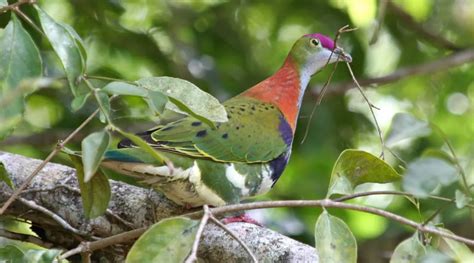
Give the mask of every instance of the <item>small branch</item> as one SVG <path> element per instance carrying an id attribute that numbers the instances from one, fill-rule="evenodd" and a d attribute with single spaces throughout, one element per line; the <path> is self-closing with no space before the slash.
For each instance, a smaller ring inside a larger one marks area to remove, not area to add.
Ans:
<path id="1" fill-rule="evenodd" d="M 13 232 L 0 228 L 0 237 L 2 237 L 14 240 L 25 242 L 32 243 L 37 245 L 48 249 L 53 247 L 53 243 L 46 242 L 37 237 L 30 235 L 17 233 Z"/>
<path id="2" fill-rule="evenodd" d="M 227 227 L 221 222 L 211 214 L 209 219 L 215 224 L 225 231 L 235 239 L 245 250 L 251 258 L 254 263 L 258 263 L 258 261 L 256 257 L 247 245 L 231 230 Z"/>
<path id="3" fill-rule="evenodd" d="M 409 28 L 416 32 L 418 36 L 426 39 L 428 43 L 431 43 L 440 47 L 456 51 L 461 50 L 462 48 L 441 36 L 428 30 L 419 23 L 409 14 L 401 8 L 396 4 L 391 1 L 387 1 L 388 3 L 388 7 L 390 10 L 392 12 L 399 17 L 400 17 L 399 21 L 406 24 Z"/>
<path id="4" fill-rule="evenodd" d="M 13 11 L 23 19 L 39 33 L 44 37 L 47 38 L 47 37 L 43 31 L 30 19 L 27 15 L 20 10 L 18 6 L 14 8 L 13 7 Z"/>
<path id="5" fill-rule="evenodd" d="M 82 236 L 91 236 L 87 233 L 79 230 L 73 227 L 65 220 L 59 216 L 48 209 L 35 203 L 35 202 L 21 198 L 18 198 L 18 202 L 19 201 L 26 206 L 32 209 L 40 212 L 50 217 L 57 223 L 66 230 L 67 230 L 75 234 Z M 95 237 L 91 237 L 95 239 L 97 238 Z"/>
<path id="6" fill-rule="evenodd" d="M 369 45 L 372 45 L 376 43 L 377 42 L 380 31 L 385 17 L 387 6 L 387 5 L 390 0 L 381 0 L 379 1 L 378 12 L 377 23 L 372 36 L 371 40 L 369 41 Z"/>
<path id="7" fill-rule="evenodd" d="M 474 48 L 472 48 L 457 52 L 437 60 L 418 65 L 398 69 L 392 73 L 381 77 L 371 78 L 359 80 L 359 84 L 362 86 L 376 85 L 381 85 L 395 82 L 410 76 L 429 74 L 453 68 L 462 65 L 466 63 L 470 63 L 474 61 Z M 327 93 L 330 94 L 340 94 L 356 86 L 352 80 L 347 82 L 332 84 Z M 317 97 L 319 94 L 319 86 L 317 86 L 312 89 L 313 96 Z"/>
<path id="8" fill-rule="evenodd" d="M 373 109 L 374 108 L 379 109 L 373 105 L 366 96 L 362 88 L 355 77 L 353 72 L 348 62 L 346 62 L 347 67 L 353 80 L 364 99 L 367 103 L 375 124 L 381 144 L 381 158 L 384 159 L 384 153 L 385 145 L 382 133 Z"/>
<path id="9" fill-rule="evenodd" d="M 372 207 L 368 207 L 354 204 L 343 203 L 328 199 L 321 200 L 298 200 L 276 201 L 264 201 L 258 202 L 223 206 L 210 209 L 214 215 L 218 215 L 231 212 L 268 208 L 289 207 L 312 207 L 335 208 L 347 209 L 369 213 L 381 216 L 411 227 L 421 232 L 429 233 L 458 241 L 474 247 L 474 240 L 466 238 L 446 232 L 434 226 L 425 226 L 421 224 L 388 211 Z M 202 212 L 194 212 L 183 215 L 192 218 L 198 218 L 202 216 Z"/>
<path id="10" fill-rule="evenodd" d="M 334 64 L 334 65 L 332 70 L 328 78 L 323 86 L 315 104 L 313 106 L 311 113 L 307 122 L 305 132 L 301 141 L 301 144 L 303 144 L 308 136 L 311 123 L 313 117 L 315 113 L 316 108 L 320 105 L 334 74 L 336 70 L 339 60 Z M 356 28 L 351 28 L 350 29 L 348 25 L 345 25 L 338 30 L 335 37 L 333 41 L 334 42 L 334 46 L 337 47 L 337 42 L 339 39 L 341 34 L 343 33 L 350 32 L 356 30 Z M 334 53 L 333 49 L 324 67 L 326 67 L 329 63 Z"/>
<path id="11" fill-rule="evenodd" d="M 471 193 L 469 189 L 469 185 L 467 181 L 466 175 L 464 170 L 460 163 L 458 158 L 454 150 L 454 148 L 450 142 L 448 138 L 441 128 L 436 125 L 432 123 L 431 123 L 430 127 L 432 127 L 436 130 L 448 147 L 449 150 L 454 160 L 454 162 L 457 168 L 462 180 L 464 188 L 465 194 L 469 196 L 474 197 L 474 193 Z"/>
<path id="12" fill-rule="evenodd" d="M 113 245 L 126 242 L 137 238 L 145 232 L 149 227 L 144 227 L 142 228 L 136 229 L 105 238 L 96 241 L 88 242 L 83 242 L 77 247 L 62 254 L 59 258 L 61 260 L 77 254 L 80 254 L 86 252 L 90 252 L 104 248 Z"/>
<path id="13" fill-rule="evenodd" d="M 24 4 L 35 4 L 36 2 L 36 0 L 20 0 L 10 5 L 5 6 L 1 7 L 0 8 L 0 14 L 4 13 L 8 11 L 17 9 L 20 6 Z"/>
<path id="14" fill-rule="evenodd" d="M 406 192 L 394 191 L 369 191 L 367 192 L 362 192 L 349 195 L 346 195 L 332 200 L 337 202 L 341 202 L 361 197 L 376 195 L 398 195 L 408 197 L 415 197 L 411 194 Z M 455 200 L 449 198 L 438 196 L 433 195 L 429 195 L 428 198 L 432 199 L 451 203 L 455 204 Z M 470 204 L 466 204 L 466 207 L 474 208 L 474 205 Z"/>
<path id="15" fill-rule="evenodd" d="M 46 158 L 32 173 L 32 174 L 27 177 L 21 186 L 17 188 L 13 194 L 10 197 L 3 205 L 0 209 L 0 215 L 2 215 L 11 204 L 19 195 L 31 182 L 33 179 L 44 167 L 64 146 L 66 144 L 83 128 L 96 116 L 100 109 L 97 109 L 78 127 L 65 139 L 62 141 L 60 141 L 54 149 Z"/>
<path id="16" fill-rule="evenodd" d="M 203 207 L 203 215 L 197 231 L 190 255 L 186 259 L 185 263 L 192 263 L 197 261 L 197 253 L 200 241 L 201 238 L 204 230 L 204 228 L 207 223 L 209 219 L 210 215 L 209 207 L 205 204 Z"/>

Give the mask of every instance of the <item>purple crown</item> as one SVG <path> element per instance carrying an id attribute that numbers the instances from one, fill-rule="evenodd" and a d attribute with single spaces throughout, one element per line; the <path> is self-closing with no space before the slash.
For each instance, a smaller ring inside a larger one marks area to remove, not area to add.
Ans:
<path id="1" fill-rule="evenodd" d="M 335 47 L 334 42 L 330 37 L 317 33 L 313 33 L 315 34 L 310 34 L 304 35 L 307 37 L 318 38 L 323 47 L 327 48 L 328 49 L 333 50 Z"/>

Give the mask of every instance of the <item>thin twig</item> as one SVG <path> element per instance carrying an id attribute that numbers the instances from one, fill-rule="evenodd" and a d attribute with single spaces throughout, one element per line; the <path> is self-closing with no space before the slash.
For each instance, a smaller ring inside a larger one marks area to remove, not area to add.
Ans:
<path id="1" fill-rule="evenodd" d="M 192 263 L 197 261 L 197 253 L 201 237 L 204 230 L 204 228 L 208 221 L 210 216 L 210 211 L 208 206 L 204 204 L 203 209 L 203 213 L 202 218 L 197 231 L 190 255 L 186 259 L 185 263 Z"/>
<path id="2" fill-rule="evenodd" d="M 46 158 L 25 180 L 21 186 L 17 188 L 10 198 L 4 203 L 0 210 L 0 215 L 2 215 L 11 204 L 18 196 L 30 183 L 33 179 L 45 166 L 58 152 L 60 152 L 63 147 L 83 128 L 96 116 L 100 109 L 97 109 L 78 127 L 65 139 L 59 142 L 54 149 Z"/>
<path id="3" fill-rule="evenodd" d="M 428 30 L 419 23 L 409 14 L 396 4 L 391 1 L 388 1 L 388 7 L 390 11 L 394 13 L 401 18 L 400 21 L 405 24 L 411 29 L 417 33 L 417 35 L 427 40 L 427 42 L 438 46 L 444 48 L 457 51 L 462 49 L 462 48 L 438 34 Z"/>
<path id="4" fill-rule="evenodd" d="M 251 258 L 253 262 L 258 262 L 258 261 L 256 257 L 247 245 L 231 230 L 216 218 L 210 212 L 210 216 L 209 218 L 211 221 L 212 222 L 218 226 L 230 235 L 241 245 Z"/>
<path id="5" fill-rule="evenodd" d="M 469 189 L 469 184 L 468 184 L 465 172 L 463 168 L 460 164 L 459 160 L 454 150 L 454 148 L 450 142 L 448 138 L 441 128 L 436 125 L 433 122 L 429 125 L 434 128 L 438 133 L 446 144 L 454 160 L 454 162 L 457 168 L 462 180 L 464 188 L 465 194 L 474 197 L 474 193 L 471 193 Z"/>
<path id="6" fill-rule="evenodd" d="M 384 155 L 385 145 L 383 137 L 382 132 L 378 123 L 377 119 L 373 110 L 373 108 L 379 109 L 369 101 L 362 88 L 355 77 L 353 72 L 348 62 L 346 62 L 347 67 L 353 80 L 364 99 L 367 103 L 374 121 L 376 129 L 378 133 L 379 139 L 381 143 L 381 158 L 384 159 Z"/>
<path id="7" fill-rule="evenodd" d="M 104 248 L 113 245 L 126 242 L 130 240 L 138 238 L 141 235 L 149 228 L 147 227 L 141 228 L 125 232 L 105 238 L 96 241 L 88 242 L 82 242 L 79 246 L 64 253 L 58 259 L 65 259 L 73 255 L 74 255 L 86 252 L 90 252 Z"/>
<path id="8" fill-rule="evenodd" d="M 323 86 L 315 104 L 314 104 L 308 119 L 304 135 L 302 141 L 301 139 L 301 143 L 302 145 L 305 141 L 309 133 L 310 126 L 317 107 L 321 104 L 323 98 L 335 72 L 338 64 L 339 62 L 339 58 L 334 65 L 332 70 L 328 78 Z M 353 31 L 357 29 L 355 28 L 351 28 L 350 29 L 348 25 L 345 25 L 338 30 L 335 37 L 333 41 L 334 43 L 334 47 L 336 47 L 341 34 L 347 32 Z M 334 53 L 333 49 L 324 67 L 326 67 L 329 63 Z"/>
<path id="9" fill-rule="evenodd" d="M 13 7 L 13 11 L 23 19 L 39 33 L 44 37 L 47 38 L 47 37 L 43 31 L 30 19 L 27 15 L 20 10 L 18 6 L 14 8 Z"/>
<path id="10" fill-rule="evenodd" d="M 369 45 L 372 45 L 376 43 L 378 39 L 379 34 L 385 17 L 387 6 L 387 5 L 390 0 L 380 0 L 379 2 L 378 11 L 378 15 L 375 29 L 374 30 L 371 40 L 369 41 Z"/>
<path id="11" fill-rule="evenodd" d="M 0 14 L 4 13 L 8 11 L 13 10 L 24 4 L 32 4 L 36 3 L 36 0 L 20 0 L 10 5 L 5 6 L 1 7 L 0 8 Z"/>
<path id="12" fill-rule="evenodd" d="M 120 82 L 124 82 L 130 84 L 135 85 L 135 82 L 131 81 L 124 80 L 122 79 L 118 79 L 109 77 L 101 76 L 92 76 L 86 75 L 84 76 L 88 79 L 92 79 L 101 80 L 112 82 L 115 81 Z"/>
<path id="13" fill-rule="evenodd" d="M 77 229 L 73 227 L 65 220 L 50 210 L 44 207 L 37 204 L 33 201 L 32 201 L 19 197 L 18 200 L 19 201 L 24 205 L 32 209 L 40 212 L 50 217 L 63 228 L 75 234 L 82 236 L 89 236 L 91 235 L 86 232 L 84 232 Z M 97 237 L 96 237 L 92 237 L 90 238 L 97 239 Z"/>
<path id="14" fill-rule="evenodd" d="M 217 215 L 231 212 L 267 208 L 290 207 L 313 207 L 336 208 L 346 209 L 374 214 L 393 220 L 402 224 L 407 225 L 422 232 L 429 233 L 461 242 L 474 247 L 474 240 L 462 237 L 455 234 L 448 233 L 439 228 L 432 226 L 424 226 L 421 224 L 406 218 L 385 210 L 376 208 L 353 204 L 343 203 L 328 199 L 324 199 L 322 200 L 298 200 L 276 201 L 264 201 L 252 203 L 229 205 L 210 209 L 212 214 Z M 192 218 L 199 218 L 202 216 L 202 212 L 194 212 L 183 215 Z"/>
<path id="15" fill-rule="evenodd" d="M 335 199 L 331 199 L 334 201 L 341 202 L 361 197 L 376 195 L 399 195 L 407 197 L 415 197 L 411 194 L 406 192 L 394 191 L 370 191 L 366 192 L 362 192 L 349 195 L 346 195 Z M 451 203 L 455 204 L 455 199 L 452 199 L 444 197 L 432 195 L 429 195 L 428 198 L 432 199 Z M 474 208 L 474 204 L 466 204 L 466 207 Z"/>
<path id="16" fill-rule="evenodd" d="M 392 73 L 381 77 L 362 79 L 358 81 L 361 86 L 378 85 L 382 85 L 395 82 L 408 77 L 412 76 L 430 74 L 432 73 L 451 69 L 455 67 L 460 66 L 466 63 L 470 63 L 474 61 L 474 48 L 456 52 L 448 56 L 433 61 L 413 66 L 398 69 Z M 356 87 L 353 81 L 332 84 L 327 94 L 341 94 L 352 88 Z M 311 89 L 313 96 L 319 96 L 320 84 Z"/>
<path id="17" fill-rule="evenodd" d="M 430 226 L 426 226 L 393 213 L 381 209 L 352 204 L 343 203 L 335 200 L 325 199 L 321 200 L 298 200 L 276 201 L 266 201 L 233 205 L 229 205 L 210 209 L 210 215 L 218 215 L 233 212 L 248 210 L 269 208 L 288 207 L 312 207 L 335 208 L 340 208 L 369 213 L 381 216 L 412 227 L 422 232 L 434 234 L 455 240 L 469 245 L 474 247 L 474 240 L 469 239 L 453 234 L 444 231 L 436 227 Z M 149 227 L 143 227 L 91 242 L 85 242 L 87 245 L 82 244 L 77 247 L 62 254 L 58 259 L 65 259 L 73 255 L 82 253 L 86 251 L 90 252 L 104 248 L 113 245 L 126 242 L 137 238 L 146 231 Z M 373 192 L 359 193 L 350 196 L 350 198 L 339 198 L 339 200 L 347 200 L 367 195 L 384 194 L 411 195 L 402 192 L 382 191 Z M 204 211 L 199 211 L 180 215 L 195 219 L 202 218 Z M 429 196 L 432 198 L 449 202 L 454 202 L 454 200 L 441 197 Z"/>
<path id="18" fill-rule="evenodd" d="M 52 243 L 46 242 L 37 237 L 30 235 L 17 233 L 13 232 L 0 228 L 0 237 L 8 238 L 8 239 L 21 241 L 24 242 L 32 243 L 45 248 L 52 248 L 54 245 Z"/>

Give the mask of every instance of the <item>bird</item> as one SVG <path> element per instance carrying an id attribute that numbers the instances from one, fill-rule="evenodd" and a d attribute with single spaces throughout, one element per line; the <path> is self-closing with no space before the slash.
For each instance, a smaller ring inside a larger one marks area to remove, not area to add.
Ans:
<path id="1" fill-rule="evenodd" d="M 281 67 L 272 75 L 238 95 L 229 99 L 222 103 L 226 110 L 228 121 L 215 123 L 214 128 L 191 116 L 185 116 L 176 120 L 162 123 L 150 130 L 137 134 L 156 151 L 166 158 L 167 162 L 157 160 L 128 139 L 123 139 L 118 145 L 117 149 L 107 151 L 101 166 L 135 178 L 142 184 L 154 188 L 179 205 L 189 208 L 207 205 L 216 207 L 231 204 L 236 204 L 247 198 L 266 193 L 272 188 L 282 174 L 289 161 L 299 113 L 304 93 L 312 76 L 329 64 L 341 61 L 350 63 L 353 59 L 329 37 L 319 33 L 305 34 L 295 42 Z"/>

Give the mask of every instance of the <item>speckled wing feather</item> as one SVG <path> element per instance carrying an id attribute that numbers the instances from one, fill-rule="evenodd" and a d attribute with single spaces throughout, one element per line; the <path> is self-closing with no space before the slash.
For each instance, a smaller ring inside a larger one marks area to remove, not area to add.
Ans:
<path id="1" fill-rule="evenodd" d="M 151 145 L 158 150 L 174 152 L 198 158 L 208 158 L 220 162 L 234 162 L 259 163 L 271 161 L 287 151 L 291 143 L 292 135 L 291 129 L 281 113 L 274 105 L 249 98 L 242 98 L 236 97 L 224 103 L 228 113 L 229 121 L 224 123 L 218 123 L 216 130 L 190 116 L 159 127 L 149 134 L 142 134 Z"/>

